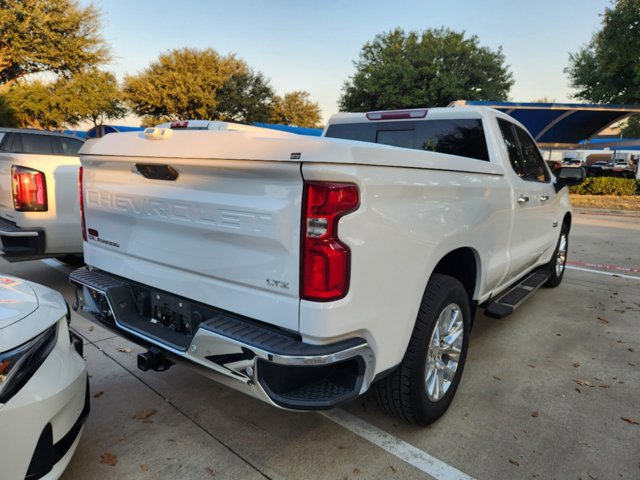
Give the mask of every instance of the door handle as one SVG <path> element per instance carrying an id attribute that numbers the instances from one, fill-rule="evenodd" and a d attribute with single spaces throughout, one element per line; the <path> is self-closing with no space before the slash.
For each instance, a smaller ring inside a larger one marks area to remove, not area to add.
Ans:
<path id="1" fill-rule="evenodd" d="M 541 195 L 539 198 L 541 202 L 545 202 L 545 201 L 549 200 L 549 196 L 547 195 Z"/>
<path id="2" fill-rule="evenodd" d="M 530 200 L 528 196 L 521 195 L 517 200 L 519 204 L 524 204 L 528 202 Z"/>

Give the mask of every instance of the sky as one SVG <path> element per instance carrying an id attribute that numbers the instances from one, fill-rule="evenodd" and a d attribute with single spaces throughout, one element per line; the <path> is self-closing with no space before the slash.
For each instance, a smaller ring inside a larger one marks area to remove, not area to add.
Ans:
<path id="1" fill-rule="evenodd" d="M 606 0 L 386 0 L 326 0 L 322 1 L 298 0 L 238 0 L 230 1 L 208 0 L 92 0 L 102 13 L 102 34 L 111 47 L 114 60 L 105 68 L 115 73 L 120 81 L 127 75 L 140 73 L 163 52 L 185 47 L 205 49 L 211 48 L 224 55 L 232 53 L 246 61 L 250 67 L 263 73 L 279 96 L 294 90 L 308 91 L 312 100 L 320 104 L 324 122 L 337 110 L 342 86 L 355 72 L 353 62 L 358 59 L 362 46 L 377 35 L 399 27 L 409 32 L 444 27 L 478 36 L 480 45 L 495 50 L 501 47 L 515 81 L 510 93 L 511 101 L 530 101 L 544 97 L 560 102 L 574 102 L 567 75 L 563 71 L 568 65 L 569 55 L 584 46 L 601 27 L 602 14 L 610 2 Z M 133 118 L 124 123 L 137 124 Z"/>

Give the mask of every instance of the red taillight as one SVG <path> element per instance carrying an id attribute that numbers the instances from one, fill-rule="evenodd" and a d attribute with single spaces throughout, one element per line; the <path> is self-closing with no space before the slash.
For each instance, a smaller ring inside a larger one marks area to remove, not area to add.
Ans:
<path id="1" fill-rule="evenodd" d="M 44 173 L 29 168 L 13 165 L 11 169 L 12 171 L 12 188 L 14 207 L 16 211 L 47 211 L 47 205 L 46 183 Z"/>
<path id="2" fill-rule="evenodd" d="M 170 128 L 173 129 L 187 128 L 188 126 L 188 121 L 175 121 L 171 123 Z"/>
<path id="3" fill-rule="evenodd" d="M 301 276 L 301 297 L 306 300 L 321 301 L 332 301 L 343 297 L 348 293 L 350 270 L 350 249 L 338 239 L 338 222 L 341 217 L 357 209 L 359 205 L 359 193 L 356 185 L 343 183 L 305 182 L 303 206 Z"/>
<path id="4" fill-rule="evenodd" d="M 81 165 L 79 168 L 78 181 L 78 185 L 79 203 L 81 219 L 81 224 L 83 239 L 85 241 L 87 241 L 87 234 L 86 229 L 84 209 L 83 192 L 83 168 Z"/>

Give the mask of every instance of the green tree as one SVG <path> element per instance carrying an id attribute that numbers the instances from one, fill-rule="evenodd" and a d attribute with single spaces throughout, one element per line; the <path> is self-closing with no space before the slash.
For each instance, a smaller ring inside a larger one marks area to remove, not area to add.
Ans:
<path id="1" fill-rule="evenodd" d="M 253 72 L 244 61 L 232 55 L 222 56 L 212 49 L 201 50 L 185 48 L 161 54 L 159 59 L 138 75 L 125 77 L 124 86 L 125 97 L 133 112 L 142 117 L 148 122 L 155 118 L 161 121 L 191 119 L 209 119 L 248 122 L 263 121 L 268 118 L 273 92 L 268 82 L 262 74 Z"/>
<path id="2" fill-rule="evenodd" d="M 578 52 L 569 55 L 569 65 L 565 71 L 569 75 L 571 86 L 576 89 L 575 97 L 589 102 L 621 104 L 640 103 L 640 31 L 640 0 L 614 0 L 611 8 L 606 8 L 603 16 L 602 29 L 594 34 L 590 42 Z"/>
<path id="3" fill-rule="evenodd" d="M 54 86 L 56 95 L 59 99 L 64 118 L 66 124 L 74 126 L 86 121 L 91 121 L 95 127 L 101 125 L 108 119 L 116 119 L 123 118 L 127 111 L 123 103 L 122 95 L 115 77 L 112 73 L 92 69 L 80 72 L 68 79 L 61 79 Z"/>
<path id="4" fill-rule="evenodd" d="M 0 117 L 3 125 L 26 128 L 35 128 L 52 130 L 62 128 L 64 121 L 64 114 L 61 108 L 59 98 L 52 83 L 46 83 L 40 80 L 36 80 L 29 82 L 24 82 L 14 85 L 1 96 L 2 102 Z"/>
<path id="5" fill-rule="evenodd" d="M 274 93 L 267 80 L 260 72 L 256 73 L 249 69 L 243 61 L 236 72 L 225 81 L 218 94 L 218 105 L 210 114 L 210 118 L 225 121 L 229 121 L 251 123 L 268 121 L 271 109 L 271 105 Z"/>
<path id="6" fill-rule="evenodd" d="M 640 138 L 640 114 L 636 114 L 629 117 L 628 118 L 625 125 L 622 130 L 622 138 L 633 138 L 635 139 Z"/>
<path id="7" fill-rule="evenodd" d="M 108 49 L 99 33 L 100 21 L 100 12 L 91 4 L 82 8 L 77 0 L 0 0 L 0 88 L 6 88 L 16 80 L 30 74 L 42 72 L 52 72 L 65 75 L 106 62 L 109 58 Z"/>
<path id="8" fill-rule="evenodd" d="M 282 124 L 312 128 L 317 127 L 321 119 L 321 112 L 318 103 L 310 101 L 310 93 L 304 91 L 294 91 L 285 94 L 283 97 L 278 96 L 274 97 L 272 107 L 270 121 L 277 124 Z"/>
<path id="9" fill-rule="evenodd" d="M 457 99 L 478 100 L 506 100 L 513 80 L 500 47 L 496 51 L 480 46 L 478 36 L 466 38 L 464 33 L 455 32 L 445 28 L 406 33 L 398 28 L 390 32 L 378 35 L 363 46 L 358 60 L 354 62 L 356 74 L 344 83 L 339 103 L 341 110 L 358 111 L 434 106 L 444 106 Z"/>
<path id="10" fill-rule="evenodd" d="M 159 124 L 174 121 L 176 118 L 164 117 L 157 117 L 145 116 L 140 118 L 140 126 L 144 128 L 153 127 Z"/>
<path id="11" fill-rule="evenodd" d="M 96 126 L 100 125 L 107 119 L 122 118 L 126 113 L 115 77 L 110 73 L 93 70 L 76 73 L 72 78 L 60 78 L 54 82 L 46 82 L 39 80 L 17 82 L 0 95 L 0 121 L 4 126 L 26 127 L 46 129 L 58 129 L 64 126 L 76 126 L 85 121 L 90 121 Z"/>

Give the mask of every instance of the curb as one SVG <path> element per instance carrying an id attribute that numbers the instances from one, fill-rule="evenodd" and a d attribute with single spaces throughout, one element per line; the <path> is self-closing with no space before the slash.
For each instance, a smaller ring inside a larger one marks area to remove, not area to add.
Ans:
<path id="1" fill-rule="evenodd" d="M 573 210 L 575 214 L 582 215 L 605 216 L 614 216 L 632 218 L 640 218 L 640 211 L 618 210 L 601 209 L 593 208 L 574 208 Z"/>

